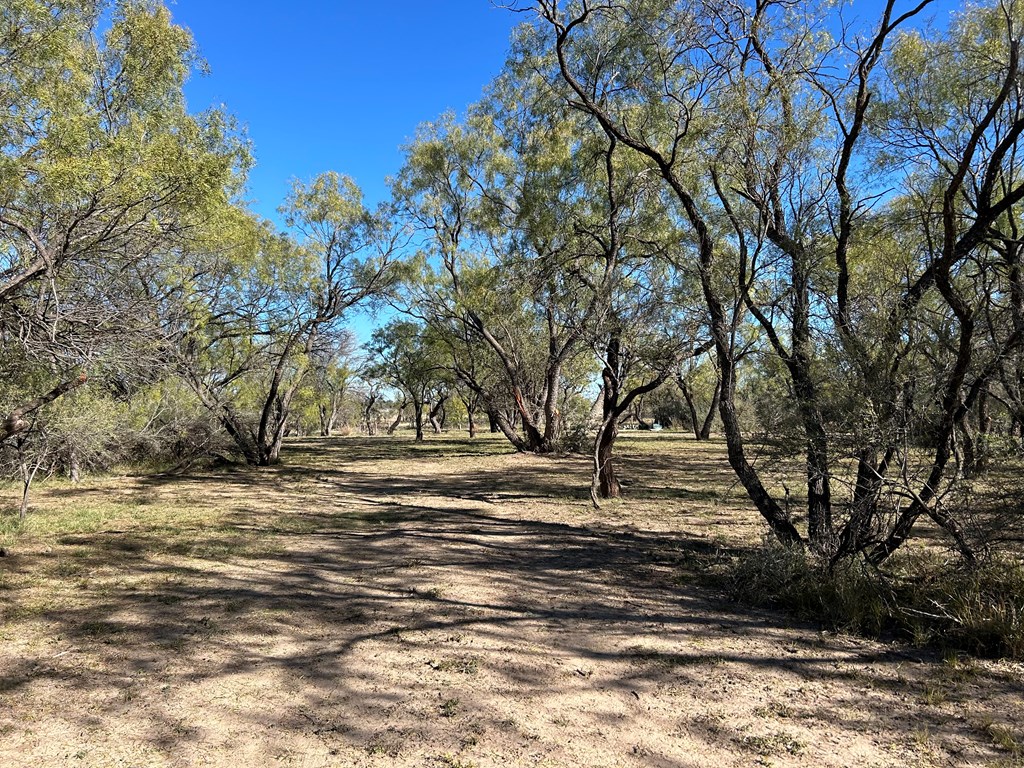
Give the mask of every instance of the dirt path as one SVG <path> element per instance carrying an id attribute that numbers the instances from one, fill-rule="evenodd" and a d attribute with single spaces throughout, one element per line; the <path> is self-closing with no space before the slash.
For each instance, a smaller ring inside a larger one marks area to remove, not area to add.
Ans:
<path id="1" fill-rule="evenodd" d="M 1006 663 L 937 659 L 924 652 L 790 626 L 784 616 L 735 607 L 693 582 L 693 570 L 714 562 L 720 541 L 739 530 L 723 523 L 726 501 L 703 498 L 699 467 L 691 478 L 638 453 L 633 459 L 651 470 L 631 501 L 594 513 L 578 493 L 583 462 L 475 453 L 454 441 L 436 444 L 414 464 L 366 441 L 335 441 L 277 471 L 97 485 L 75 501 L 58 489 L 40 499 L 40 512 L 118 494 L 125 502 L 90 530 L 25 538 L 12 557 L 1 559 L 0 765 L 5 766 L 664 766 L 855 766 L 1016 765 L 1012 747 L 1024 731 L 1024 668 Z"/>

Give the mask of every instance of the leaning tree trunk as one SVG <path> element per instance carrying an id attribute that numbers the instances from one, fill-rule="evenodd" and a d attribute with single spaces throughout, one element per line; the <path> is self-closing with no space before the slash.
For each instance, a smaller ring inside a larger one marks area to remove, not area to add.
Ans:
<path id="1" fill-rule="evenodd" d="M 13 437 L 22 433 L 31 427 L 32 422 L 28 417 L 44 406 L 85 384 L 88 378 L 84 372 L 76 377 L 59 384 L 47 393 L 27 402 L 21 404 L 15 408 L 4 418 L 0 419 L 0 444 Z"/>
<path id="2" fill-rule="evenodd" d="M 684 398 L 689 413 L 691 426 L 695 439 L 702 440 L 702 430 L 700 425 L 693 395 L 683 376 L 680 372 L 676 378 L 676 382 Z"/>
<path id="3" fill-rule="evenodd" d="M 402 422 L 407 403 L 404 399 L 399 406 L 397 414 L 393 422 L 391 423 L 386 431 L 388 435 L 393 435 Z"/>
<path id="4" fill-rule="evenodd" d="M 591 492 L 592 500 L 597 507 L 596 496 L 603 499 L 621 498 L 621 486 L 616 473 L 613 459 L 613 448 L 615 440 L 618 434 L 617 420 L 614 416 L 602 424 L 595 442 L 594 466 L 595 470 Z"/>
<path id="5" fill-rule="evenodd" d="M 700 429 L 695 435 L 698 440 L 705 441 L 710 439 L 711 431 L 718 408 L 721 392 L 721 379 L 719 378 L 716 383 L 711 404 L 706 416 Z"/>

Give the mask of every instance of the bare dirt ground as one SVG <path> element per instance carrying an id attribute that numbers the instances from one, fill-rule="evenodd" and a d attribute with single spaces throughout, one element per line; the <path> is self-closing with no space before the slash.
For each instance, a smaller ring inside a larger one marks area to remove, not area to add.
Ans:
<path id="1" fill-rule="evenodd" d="M 0 766 L 665 766 L 917 766 L 1020 765 L 1024 730 L 1024 665 L 944 658 L 916 648 L 818 632 L 778 614 L 730 604 L 694 576 L 727 556 L 728 548 L 758 540 L 762 527 L 731 485 L 721 445 L 699 446 L 676 434 L 622 440 L 628 500 L 594 511 L 586 501 L 586 460 L 507 455 L 502 441 L 435 438 L 419 447 L 404 439 L 323 439 L 292 443 L 284 466 L 268 470 L 228 469 L 182 477 L 97 480 L 80 487 L 52 483 L 36 492 L 32 523 L 0 561 Z"/>

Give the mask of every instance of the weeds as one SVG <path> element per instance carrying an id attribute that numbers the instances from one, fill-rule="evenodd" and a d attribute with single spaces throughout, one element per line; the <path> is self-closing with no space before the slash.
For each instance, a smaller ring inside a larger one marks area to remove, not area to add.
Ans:
<path id="1" fill-rule="evenodd" d="M 460 702 L 458 698 L 451 698 L 444 701 L 439 708 L 441 716 L 445 718 L 451 718 L 455 717 L 459 710 Z"/>
<path id="2" fill-rule="evenodd" d="M 733 566 L 727 578 L 730 592 L 734 598 L 757 605 L 780 606 L 800 618 L 818 621 L 830 629 L 877 635 L 882 632 L 891 613 L 889 589 L 876 573 L 860 562 L 850 561 L 830 570 L 802 551 L 767 540 L 762 547 L 740 558 Z"/>
<path id="3" fill-rule="evenodd" d="M 426 664 L 433 669 L 439 671 L 454 672 L 469 675 L 478 673 L 479 665 L 477 659 L 470 657 L 455 657 L 441 660 L 431 659 Z"/>
<path id="4" fill-rule="evenodd" d="M 1008 727 L 987 718 L 980 722 L 976 723 L 977 727 L 988 737 L 993 745 L 1008 753 L 1014 758 L 1024 757 L 1024 744 L 1018 734 Z"/>
<path id="5" fill-rule="evenodd" d="M 431 758 L 430 764 L 439 768 L 475 768 L 476 764 L 470 761 L 466 761 L 449 754 L 444 754 Z"/>
<path id="6" fill-rule="evenodd" d="M 920 645 L 934 645 L 949 651 L 964 651 L 975 655 L 1024 659 L 1024 565 L 1008 560 L 993 560 L 972 569 L 957 567 L 934 555 L 906 555 L 892 559 L 882 571 L 854 558 L 830 567 L 805 552 L 770 541 L 734 562 L 726 577 L 728 589 L 735 599 L 753 604 L 780 607 L 802 619 L 816 621 L 827 629 L 876 636 L 892 631 Z"/>
<path id="7" fill-rule="evenodd" d="M 739 742 L 743 747 L 764 757 L 787 753 L 794 756 L 802 753 L 806 745 L 802 742 L 784 733 L 780 732 L 763 736 L 756 736 L 750 735 L 742 737 Z"/>

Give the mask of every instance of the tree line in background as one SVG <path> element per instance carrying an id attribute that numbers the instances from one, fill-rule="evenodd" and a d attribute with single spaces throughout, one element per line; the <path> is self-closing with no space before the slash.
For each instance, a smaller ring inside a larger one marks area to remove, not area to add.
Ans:
<path id="1" fill-rule="evenodd" d="M 876 566 L 900 548 L 921 518 L 936 524 L 968 564 L 979 561 L 990 543 L 969 517 L 972 481 L 996 460 L 1019 459 L 1024 431 L 1024 298 L 1021 35 L 1024 3 L 1008 0 L 966 7 L 941 27 L 925 23 L 931 1 L 889 2 L 871 19 L 829 2 L 540 0 L 524 5 L 507 67 L 465 116 L 446 114 L 418 128 L 387 203 L 369 212 L 352 180 L 331 172 L 295 186 L 282 207 L 284 232 L 249 212 L 243 198 L 250 148 L 227 113 L 188 111 L 181 88 L 197 62 L 192 39 L 159 1 L 17 0 L 5 4 L 0 37 L 0 239 L 0 331 L 3 335 L 0 439 L 7 470 L 29 487 L 37 472 L 77 474 L 142 460 L 166 469 L 217 455 L 263 466 L 277 463 L 286 434 L 389 433 L 408 420 L 417 435 L 452 427 L 499 432 L 520 452 L 582 451 L 593 458 L 592 501 L 620 496 L 613 446 L 623 424 L 680 426 L 702 439 L 719 430 L 737 479 L 775 536 L 835 563 L 858 555 Z M 369 306 L 386 320 L 361 348 L 346 327 L 352 310 Z M 804 487 L 790 491 L 786 478 L 796 465 Z"/>

